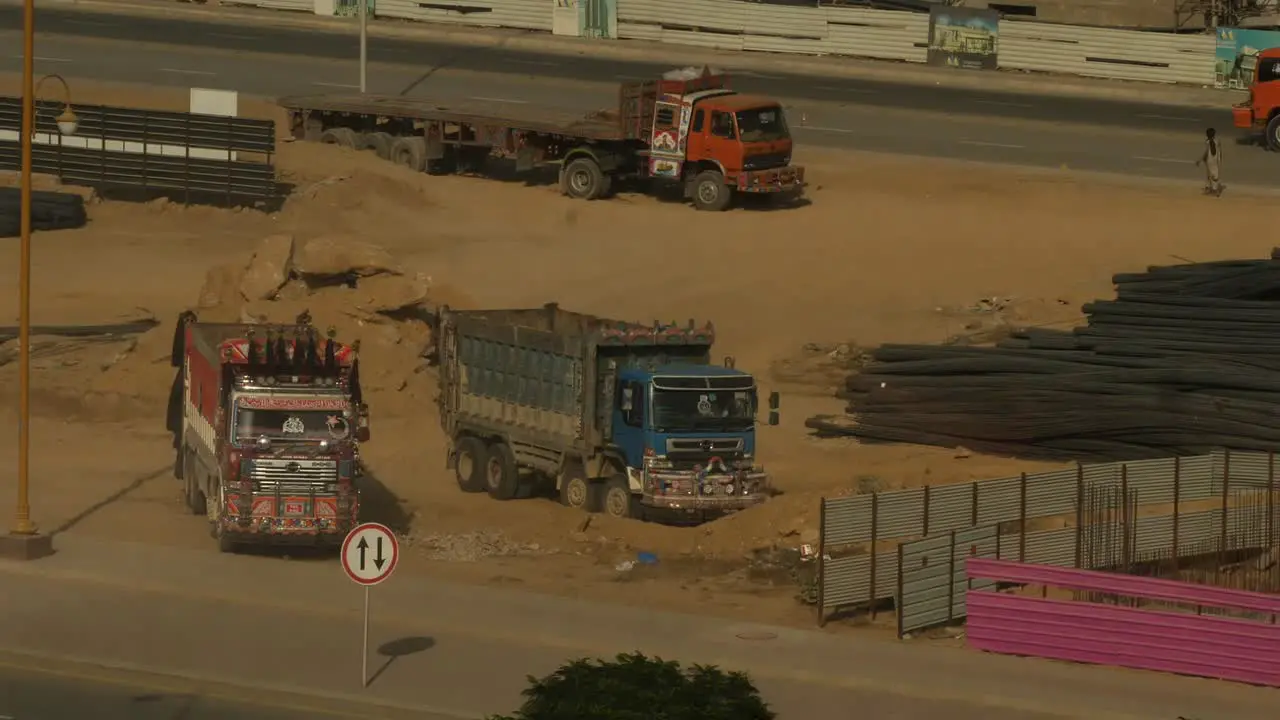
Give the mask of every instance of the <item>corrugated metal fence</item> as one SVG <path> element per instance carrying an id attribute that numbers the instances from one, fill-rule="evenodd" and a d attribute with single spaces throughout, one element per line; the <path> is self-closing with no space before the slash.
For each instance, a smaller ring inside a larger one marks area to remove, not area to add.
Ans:
<path id="1" fill-rule="evenodd" d="M 1198 612 L 1177 612 L 995 592 L 984 588 L 968 592 L 966 640 L 971 647 L 992 652 L 1154 670 L 1280 687 L 1280 596 L 1156 579 L 981 559 L 967 562 L 968 577 L 979 587 L 988 588 L 999 583 L 1030 584 L 1122 598 L 1127 605 L 1175 605 Z M 1202 615 L 1201 610 L 1227 610 L 1233 617 Z"/>
<path id="2" fill-rule="evenodd" d="M 1079 548 L 1076 535 L 1085 487 L 1112 484 L 1144 506 L 1174 505 L 1171 512 L 1139 518 L 1137 526 L 1143 537 L 1137 550 L 1182 545 L 1212 537 L 1234 519 L 1225 501 L 1233 490 L 1253 488 L 1267 491 L 1271 498 L 1280 487 L 1274 454 L 1222 452 L 1204 456 L 1083 465 L 1071 469 L 955 485 L 919 488 L 826 499 L 821 504 L 819 595 L 820 623 L 832 612 L 855 606 L 872 607 L 897 595 L 900 544 L 976 528 L 1008 526 L 999 541 L 1017 544 L 999 548 L 1002 557 L 1046 564 L 1079 565 Z M 1182 504 L 1219 499 L 1221 509 L 1190 513 L 1180 511 Z M 1065 527 L 1031 530 L 1031 522 L 1053 520 Z"/>
<path id="3" fill-rule="evenodd" d="M 377 0 L 376 14 L 380 17 L 437 23 L 444 23 L 480 27 L 497 27 L 543 31 L 548 32 L 552 31 L 553 0 L 430 0 Z"/>

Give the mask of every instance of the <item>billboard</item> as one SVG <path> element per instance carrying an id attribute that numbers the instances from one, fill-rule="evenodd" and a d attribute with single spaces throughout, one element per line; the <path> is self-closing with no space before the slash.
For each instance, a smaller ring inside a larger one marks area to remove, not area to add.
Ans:
<path id="1" fill-rule="evenodd" d="M 1218 88 L 1233 89 L 1247 89 L 1251 83 L 1256 65 L 1256 56 L 1261 51 L 1280 46 L 1280 32 L 1275 31 L 1232 28 L 1218 28 L 1215 58 L 1215 83 Z"/>
<path id="2" fill-rule="evenodd" d="M 928 64 L 970 69 L 996 69 L 998 65 L 998 38 L 999 16 L 995 10 L 934 6 L 930 12 L 930 27 L 927 57 Z"/>

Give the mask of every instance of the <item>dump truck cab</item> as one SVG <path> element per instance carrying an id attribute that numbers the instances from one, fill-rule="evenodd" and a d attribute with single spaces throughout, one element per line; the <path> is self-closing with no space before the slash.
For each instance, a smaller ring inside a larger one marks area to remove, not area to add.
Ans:
<path id="1" fill-rule="evenodd" d="M 634 122 L 648 131 L 647 176 L 683 183 L 685 194 L 701 209 L 723 209 L 731 204 L 733 192 L 798 196 L 804 189 L 804 169 L 791 165 L 792 139 L 781 103 L 771 98 L 738 93 L 730 89 L 727 74 L 704 66 L 701 70 L 690 68 L 666 72 L 659 81 L 624 84 L 622 102 L 624 122 Z"/>
<path id="2" fill-rule="evenodd" d="M 1280 152 L 1280 48 L 1271 48 L 1262 51 L 1257 54 L 1247 100 L 1233 106 L 1233 123 L 1235 127 L 1255 132 L 1262 132 L 1264 142 L 1268 149 Z"/>

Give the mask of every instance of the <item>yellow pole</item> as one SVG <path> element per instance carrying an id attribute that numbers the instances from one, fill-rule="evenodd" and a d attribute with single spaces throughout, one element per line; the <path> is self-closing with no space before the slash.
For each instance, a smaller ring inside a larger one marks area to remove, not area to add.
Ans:
<path id="1" fill-rule="evenodd" d="M 30 324 L 31 237 L 32 211 L 32 144 L 34 132 L 34 49 L 35 15 L 34 0 L 24 0 L 24 55 L 23 59 L 21 157 L 19 297 L 19 428 L 17 502 L 12 534 L 22 536 L 36 535 L 37 529 L 31 519 L 29 495 L 30 393 Z"/>

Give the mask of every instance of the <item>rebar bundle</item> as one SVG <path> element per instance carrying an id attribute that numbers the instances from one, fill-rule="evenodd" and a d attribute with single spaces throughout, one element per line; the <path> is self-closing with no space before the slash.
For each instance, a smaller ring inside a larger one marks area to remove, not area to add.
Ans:
<path id="1" fill-rule="evenodd" d="M 851 435 L 867 440 L 968 448 L 980 452 L 1048 460 L 1111 461 L 1201 453 L 1220 448 L 1269 451 L 1280 448 L 1280 248 L 1267 260 L 1241 260 L 1150 268 L 1144 273 L 1114 275 L 1117 299 L 1086 304 L 1087 325 L 1070 331 L 1023 330 L 992 347 L 885 345 L 872 352 L 873 363 L 847 379 L 843 393 L 853 422 L 835 422 L 830 417 L 811 417 L 807 424 L 821 433 Z"/>

